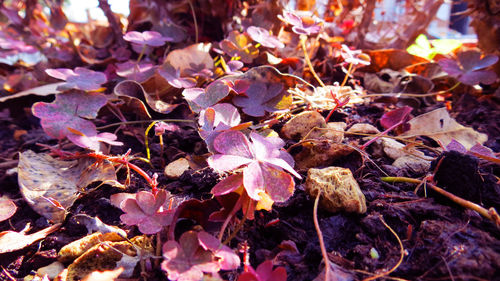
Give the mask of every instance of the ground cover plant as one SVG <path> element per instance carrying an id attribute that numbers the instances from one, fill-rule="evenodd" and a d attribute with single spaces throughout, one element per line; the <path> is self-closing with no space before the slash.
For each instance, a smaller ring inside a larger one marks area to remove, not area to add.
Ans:
<path id="1" fill-rule="evenodd" d="M 480 34 L 479 44 L 453 41 L 453 48 L 442 45 L 449 41 L 430 41 L 423 33 L 442 1 L 407 1 L 401 16 L 409 24 L 373 20 L 378 1 L 296 1 L 288 4 L 277 1 L 182 0 L 178 1 L 130 0 L 130 16 L 114 14 L 106 0 L 98 2 L 108 21 L 69 22 L 59 1 L 13 1 L 0 1 L 0 127 L 0 280 L 232 280 L 243 281 L 286 280 L 495 280 L 500 274 L 500 197 L 499 170 L 500 131 L 498 127 L 500 91 L 498 52 L 490 49 Z M 478 14 L 485 7 L 471 4 Z"/>

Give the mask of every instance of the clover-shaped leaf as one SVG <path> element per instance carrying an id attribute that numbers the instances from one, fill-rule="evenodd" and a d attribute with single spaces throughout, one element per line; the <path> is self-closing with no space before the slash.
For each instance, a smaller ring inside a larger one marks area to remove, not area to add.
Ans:
<path id="1" fill-rule="evenodd" d="M 45 72 L 50 76 L 67 82 L 59 87 L 64 90 L 69 89 L 78 89 L 86 91 L 90 91 L 99 89 L 101 84 L 105 83 L 107 80 L 106 75 L 103 73 L 94 71 L 84 68 L 80 67 L 76 67 L 75 70 L 68 69 L 64 68 L 52 69 L 46 69 Z"/>
<path id="2" fill-rule="evenodd" d="M 233 105 L 226 103 L 221 103 L 208 108 L 200 112 L 199 121 L 200 128 L 199 132 L 201 136 L 205 141 L 210 151 L 213 151 L 213 140 L 219 133 L 229 129 L 236 126 L 240 124 L 241 119 L 240 115 L 238 111 Z"/>
<path id="3" fill-rule="evenodd" d="M 253 46 L 249 37 L 244 34 L 242 34 L 235 30 L 229 33 L 228 38 L 221 41 L 220 46 L 223 51 L 227 54 L 232 57 L 240 57 L 241 61 L 245 63 L 250 63 L 258 56 L 259 52 L 257 48 Z"/>
<path id="4" fill-rule="evenodd" d="M 198 239 L 201 246 L 206 250 L 210 250 L 214 255 L 216 257 L 221 269 L 224 270 L 230 270 L 237 269 L 240 264 L 240 259 L 237 254 L 235 254 L 233 250 L 227 246 L 222 244 L 219 240 L 214 237 L 206 232 L 203 231 L 198 233 Z"/>
<path id="5" fill-rule="evenodd" d="M 165 226 L 170 225 L 172 220 L 173 212 L 174 211 L 165 209 L 163 205 L 166 201 L 167 197 L 166 191 L 160 189 L 156 194 L 146 191 L 141 191 L 136 194 L 135 198 L 128 198 L 121 202 L 120 207 L 126 213 L 120 216 L 122 222 L 128 225 L 137 225 L 142 233 L 147 234 L 154 234 L 160 231 Z"/>
<path id="6" fill-rule="evenodd" d="M 178 242 L 170 240 L 165 243 L 162 248 L 164 260 L 161 266 L 163 270 L 167 272 L 169 280 L 176 280 L 195 281 L 202 280 L 205 273 L 217 273 L 220 269 L 220 265 L 211 251 L 203 248 L 200 244 L 197 233 L 193 231 L 189 231 L 182 234 Z"/>
<path id="7" fill-rule="evenodd" d="M 188 102 L 191 108 L 194 112 L 198 112 L 203 109 L 207 108 L 215 104 L 224 98 L 229 94 L 231 89 L 229 84 L 223 80 L 217 80 L 207 85 L 206 89 L 200 88 L 192 88 L 184 89 L 182 93 L 184 97 Z"/>
<path id="8" fill-rule="evenodd" d="M 412 110 L 412 108 L 408 106 L 403 106 L 405 107 L 398 108 L 385 113 L 380 119 L 380 122 L 382 126 L 386 129 L 393 128 L 407 121 Z"/>
<path id="9" fill-rule="evenodd" d="M 457 54 L 458 62 L 451 59 L 443 59 L 438 62 L 442 69 L 451 76 L 457 78 L 461 82 L 468 85 L 476 85 L 480 83 L 487 84 L 493 84 L 497 78 L 496 73 L 490 70 L 482 70 L 498 62 L 498 56 L 494 55 L 487 55 L 481 58 L 481 53 L 473 50 L 468 51 L 462 52 Z"/>
<path id="10" fill-rule="evenodd" d="M 233 99 L 233 103 L 238 106 L 242 107 L 243 112 L 251 116 L 259 117 L 264 116 L 266 111 L 269 112 L 273 112 L 278 111 L 273 107 L 266 104 L 266 103 L 272 100 L 283 92 L 283 85 L 280 83 L 274 83 L 268 84 L 261 82 L 255 82 L 257 83 L 252 83 L 246 91 L 246 96 L 235 96 Z"/>
<path id="11" fill-rule="evenodd" d="M 55 101 L 51 103 L 39 102 L 35 103 L 32 108 L 33 115 L 41 119 L 41 125 L 45 132 L 50 136 L 57 139 L 62 139 L 72 133 L 68 128 L 81 132 L 87 135 L 97 135 L 95 125 L 87 119 L 92 119 L 96 117 L 99 109 L 107 103 L 107 99 L 104 95 L 97 93 L 86 93 L 78 91 L 63 93 L 56 95 Z"/>
<path id="12" fill-rule="evenodd" d="M 270 48 L 283 48 L 284 44 L 276 37 L 270 34 L 269 31 L 263 28 L 254 26 L 251 26 L 247 28 L 247 32 L 253 40 L 259 43 L 263 46 Z"/>
<path id="13" fill-rule="evenodd" d="M 138 64 L 133 61 L 127 61 L 127 62 L 116 64 L 117 70 L 116 68 L 116 73 L 118 76 L 127 78 L 127 79 L 136 81 L 140 83 L 144 82 L 154 75 L 156 67 L 152 63 L 148 62 L 141 62 Z"/>
<path id="14" fill-rule="evenodd" d="M 153 31 L 147 31 L 143 32 L 131 31 L 126 33 L 123 37 L 124 40 L 140 45 L 146 45 L 150 46 L 155 47 L 163 46 L 167 41 L 172 41 L 172 38 L 163 37 L 159 32 Z"/>
<path id="15" fill-rule="evenodd" d="M 195 86 L 196 86 L 196 80 L 192 78 L 181 78 L 180 75 L 180 69 L 177 69 L 173 67 L 170 63 L 166 62 L 159 68 L 158 69 L 158 74 L 159 74 L 172 86 L 176 88 L 191 88 Z"/>
<path id="16" fill-rule="evenodd" d="M 342 44 L 340 53 L 346 63 L 349 63 L 355 65 L 364 65 L 362 66 L 370 65 L 369 56 L 363 54 L 361 50 L 351 50 L 347 45 L 343 44 Z"/>
<path id="17" fill-rule="evenodd" d="M 321 29 L 322 25 L 322 20 L 315 16 L 311 12 L 305 11 L 289 11 L 285 10 L 282 15 L 278 15 L 278 18 L 288 24 L 292 25 L 292 29 L 296 34 L 303 35 L 309 35 L 318 33 Z"/>
<path id="18" fill-rule="evenodd" d="M 287 273 L 285 267 L 278 267 L 273 270 L 273 262 L 270 260 L 266 260 L 258 266 L 256 270 L 253 270 L 253 268 L 249 267 L 249 271 L 243 273 L 238 277 L 237 281 L 287 281 Z"/>
<path id="19" fill-rule="evenodd" d="M 246 191 L 250 198 L 257 201 L 262 200 L 261 193 L 267 193 L 273 201 L 280 202 L 284 202 L 293 194 L 294 188 L 294 182 L 288 172 L 300 179 L 300 175 L 293 169 L 294 162 L 292 157 L 285 151 L 281 149 L 284 145 L 284 141 L 276 137 L 265 137 L 253 132 L 249 135 L 252 142 L 241 132 L 231 130 L 220 133 L 214 140 L 213 146 L 217 154 L 209 157 L 208 162 L 211 167 L 219 171 L 227 171 L 234 170 L 243 166 L 243 184 Z M 238 187 L 236 183 L 232 187 Z M 229 192 L 233 190 L 225 190 Z"/>

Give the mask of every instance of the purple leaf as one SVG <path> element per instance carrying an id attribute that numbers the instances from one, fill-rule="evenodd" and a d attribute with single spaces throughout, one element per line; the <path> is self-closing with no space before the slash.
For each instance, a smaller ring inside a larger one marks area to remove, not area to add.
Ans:
<path id="1" fill-rule="evenodd" d="M 184 89 L 182 94 L 187 101 L 190 105 L 193 111 L 198 112 L 211 106 L 216 104 L 219 101 L 226 97 L 230 92 L 230 88 L 227 82 L 223 80 L 216 80 L 208 85 L 206 89 L 198 88 L 194 88 Z"/>
<path id="2" fill-rule="evenodd" d="M 218 183 L 212 188 L 211 193 L 215 195 L 215 196 L 219 196 L 227 194 L 233 192 L 243 184 L 243 175 L 241 174 L 235 174 L 237 175 L 232 175 L 223 180 Z"/>
<path id="3" fill-rule="evenodd" d="M 200 127 L 199 132 L 201 136 L 205 141 L 208 145 L 209 151 L 214 151 L 213 142 L 215 138 L 219 133 L 229 129 L 240 124 L 241 118 L 239 113 L 233 105 L 226 103 L 217 104 L 204 110 L 200 111 L 199 121 Z"/>
<path id="4" fill-rule="evenodd" d="M 57 69 L 46 69 L 45 71 L 48 75 L 58 79 L 65 80 L 66 84 L 59 86 L 63 89 L 78 89 L 86 91 L 90 91 L 99 89 L 101 84 L 105 83 L 107 80 L 106 75 L 103 73 L 90 70 L 80 67 L 76 67 L 74 71 L 70 69 L 61 68 Z"/>
<path id="5" fill-rule="evenodd" d="M 462 52 L 457 54 L 458 62 L 450 59 L 441 59 L 438 63 L 444 71 L 461 82 L 468 85 L 476 85 L 480 83 L 485 84 L 493 84 L 497 78 L 496 73 L 490 70 L 482 70 L 498 62 L 498 56 L 494 55 L 487 55 L 481 58 L 481 53 L 473 50 L 468 51 Z"/>
<path id="6" fill-rule="evenodd" d="M 181 129 L 178 125 L 174 124 L 166 123 L 162 121 L 161 121 L 155 124 L 155 135 L 163 135 L 166 131 L 175 132 L 180 132 L 181 130 Z"/>
<path id="7" fill-rule="evenodd" d="M 349 63 L 355 65 L 370 65 L 370 62 L 360 58 L 361 54 L 362 56 L 362 51 L 360 50 L 351 50 L 347 45 L 343 44 L 342 45 L 341 51 L 340 53 L 346 63 Z"/>
<path id="8" fill-rule="evenodd" d="M 85 93 L 76 91 L 56 95 L 55 101 L 51 103 L 39 102 L 35 103 L 32 108 L 33 115 L 41 119 L 41 125 L 45 132 L 50 136 L 57 139 L 62 139 L 71 134 L 68 128 L 78 131 L 88 136 L 97 136 L 96 127 L 91 121 L 87 120 L 95 118 L 99 109 L 107 103 L 107 99 L 104 95 L 97 93 Z"/>
<path id="9" fill-rule="evenodd" d="M 409 115 L 413 109 L 412 108 L 408 106 L 403 106 L 405 107 L 398 108 L 385 113 L 384 114 L 380 119 L 380 124 L 386 129 L 399 125 L 408 120 Z"/>
<path id="10" fill-rule="evenodd" d="M 156 66 L 151 63 L 147 62 L 141 62 L 138 64 L 134 61 L 127 61 L 127 62 L 116 64 L 117 68 L 116 73 L 118 76 L 127 78 L 127 79 L 136 81 L 141 83 L 147 80 L 154 75 L 155 70 Z"/>
<path id="11" fill-rule="evenodd" d="M 270 260 L 266 260 L 257 267 L 257 271 L 250 267 L 248 272 L 244 272 L 238 277 L 237 281 L 287 281 L 287 273 L 285 267 L 278 267 L 273 271 L 273 262 Z"/>
<path id="12" fill-rule="evenodd" d="M 265 104 L 279 95 L 283 92 L 283 85 L 279 83 L 266 84 L 262 82 L 255 82 L 249 86 L 249 87 L 246 91 L 246 97 L 242 96 L 235 96 L 233 99 L 233 103 L 238 106 L 242 107 L 243 112 L 251 116 L 258 117 L 264 116 L 266 111 L 269 112 L 273 112 L 277 110 Z"/>
<path id="13" fill-rule="evenodd" d="M 183 233 L 179 240 L 179 243 L 175 241 L 167 241 L 162 248 L 164 260 L 161 266 L 163 270 L 167 272 L 169 280 L 176 280 L 195 281 L 202 280 L 204 273 L 215 273 L 220 270 L 220 266 L 211 251 L 203 249 L 200 245 L 197 233 L 193 231 L 190 231 Z"/>
<path id="14" fill-rule="evenodd" d="M 297 34 L 309 35 L 318 33 L 321 29 L 322 24 L 322 20 L 313 15 L 311 12 L 305 11 L 296 12 L 294 11 L 288 11 L 284 10 L 282 15 L 278 15 L 278 18 L 288 24 L 292 25 L 292 30 Z"/>
<path id="15" fill-rule="evenodd" d="M 120 205 L 121 209 L 126 213 L 120 216 L 122 222 L 128 225 L 137 225 L 142 233 L 147 234 L 154 234 L 162 230 L 164 226 L 170 225 L 173 214 L 173 210 L 166 210 L 162 207 L 168 197 L 165 190 L 159 189 L 156 195 L 147 191 L 141 191 L 136 194 L 135 198 L 129 198 L 124 200 Z"/>
<path id="16" fill-rule="evenodd" d="M 110 145 L 120 146 L 124 143 L 116 141 L 117 137 L 115 134 L 106 132 L 93 135 L 88 135 L 81 132 L 76 133 L 68 134 L 68 139 L 78 146 L 96 151 L 100 151 L 100 147 L 101 143 L 106 143 Z"/>
<path id="17" fill-rule="evenodd" d="M 284 169 L 300 178 L 300 175 L 293 170 L 293 161 L 290 155 L 280 148 L 285 143 L 275 138 L 265 138 L 251 132 L 252 143 L 241 131 L 230 131 L 221 132 L 214 140 L 214 145 L 215 151 L 219 153 L 209 157 L 208 162 L 211 168 L 221 171 L 226 171 L 235 169 L 247 165 L 243 169 L 243 185 L 250 198 L 257 201 L 262 199 L 260 195 L 261 192 L 266 192 L 273 201 L 282 202 L 286 201 L 293 193 L 294 187 L 294 182 L 290 175 L 281 169 Z M 235 189 L 239 179 L 234 177 L 222 184 L 214 191 L 218 193 L 226 193 Z"/>
<path id="18" fill-rule="evenodd" d="M 159 68 L 158 69 L 158 74 L 159 74 L 172 86 L 176 88 L 191 88 L 195 86 L 196 86 L 196 80 L 192 78 L 181 78 L 180 75 L 180 69 L 176 69 L 171 65 L 167 62 L 166 62 Z"/>
<path id="19" fill-rule="evenodd" d="M 132 43 L 138 44 L 141 45 L 146 45 L 156 47 L 162 46 L 164 45 L 166 41 L 171 41 L 172 38 L 163 37 L 159 32 L 151 31 L 146 31 L 141 33 L 136 31 L 131 31 L 126 33 L 123 37 L 123 39 Z"/>
<path id="20" fill-rule="evenodd" d="M 228 69 L 226 72 L 226 74 L 231 75 L 235 74 L 239 74 L 242 73 L 237 70 L 241 69 L 244 65 L 244 63 L 238 60 L 232 60 L 226 63 Z"/>
<path id="21" fill-rule="evenodd" d="M 233 31 L 229 33 L 228 38 L 221 41 L 220 44 L 221 49 L 228 55 L 232 57 L 240 57 L 241 61 L 245 63 L 250 63 L 259 55 L 259 51 L 256 47 L 252 45 L 250 38 L 244 34 L 239 33 L 237 30 L 233 30 Z"/>
<path id="22" fill-rule="evenodd" d="M 222 270 L 231 270 L 236 269 L 240 266 L 240 261 L 239 256 L 235 254 L 233 250 L 227 246 L 222 244 L 219 240 L 214 237 L 206 232 L 202 231 L 198 233 L 198 239 L 200 244 L 205 250 L 209 250 L 218 258 L 217 262 L 218 262 Z"/>
<path id="23" fill-rule="evenodd" d="M 247 32 L 253 40 L 268 48 L 283 48 L 284 44 L 276 37 L 270 34 L 269 31 L 263 28 L 254 26 L 251 26 L 247 28 Z"/>
<path id="24" fill-rule="evenodd" d="M 451 151 L 456 151 L 464 154 L 467 153 L 467 150 L 461 143 L 454 139 L 452 139 L 450 143 L 446 146 L 446 150 Z"/>

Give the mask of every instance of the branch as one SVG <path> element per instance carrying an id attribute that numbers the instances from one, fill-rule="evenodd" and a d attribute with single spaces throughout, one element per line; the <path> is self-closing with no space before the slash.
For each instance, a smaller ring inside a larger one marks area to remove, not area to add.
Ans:
<path id="1" fill-rule="evenodd" d="M 112 30 L 113 31 L 116 43 L 120 46 L 126 46 L 126 42 L 124 41 L 122 31 L 121 33 L 121 28 L 114 14 L 111 10 L 110 6 L 107 0 L 99 0 L 99 6 L 102 10 L 107 18 L 109 25 Z"/>

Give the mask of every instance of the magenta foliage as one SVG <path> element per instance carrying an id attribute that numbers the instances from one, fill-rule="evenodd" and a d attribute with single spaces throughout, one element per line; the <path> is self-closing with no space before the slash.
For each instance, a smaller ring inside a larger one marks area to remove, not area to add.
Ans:
<path id="1" fill-rule="evenodd" d="M 146 45 L 150 46 L 155 47 L 163 46 L 164 45 L 166 41 L 171 41 L 172 38 L 163 37 L 159 32 L 151 31 L 139 32 L 135 31 L 132 31 L 128 32 L 123 36 L 124 40 L 140 45 Z"/>
<path id="2" fill-rule="evenodd" d="M 148 191 L 141 191 L 135 194 L 135 198 L 128 198 L 120 203 L 120 208 L 126 213 L 120 216 L 122 222 L 128 225 L 137 225 L 142 233 L 147 234 L 154 234 L 162 230 L 164 226 L 170 225 L 174 211 L 166 209 L 164 205 L 167 198 L 167 194 L 165 190 L 160 189 L 156 194 Z"/>
<path id="3" fill-rule="evenodd" d="M 273 270 L 273 263 L 270 259 L 261 263 L 255 271 L 252 267 L 249 267 L 249 271 L 243 273 L 238 277 L 237 281 L 286 281 L 287 277 L 287 273 L 285 267 L 278 267 Z"/>
<path id="4" fill-rule="evenodd" d="M 312 13 L 304 11 L 298 12 L 292 11 L 288 11 L 284 10 L 282 15 L 278 15 L 278 18 L 288 24 L 292 25 L 292 29 L 294 33 L 305 35 L 317 34 L 321 30 L 322 20 L 312 15 Z"/>
<path id="5" fill-rule="evenodd" d="M 117 69 L 116 70 L 116 74 L 121 77 L 124 77 L 128 79 L 136 81 L 140 83 L 144 82 L 154 75 L 156 67 L 155 65 L 149 62 L 141 62 L 138 64 L 133 61 L 127 61 L 123 63 L 116 64 Z"/>
<path id="6" fill-rule="evenodd" d="M 231 90 L 230 85 L 226 81 L 222 80 L 216 80 L 208 85 L 205 89 L 201 88 L 192 88 L 184 89 L 182 93 L 184 97 L 190 105 L 193 111 L 198 112 L 211 106 L 216 104 L 216 103 L 224 98 L 229 94 Z"/>
<path id="7" fill-rule="evenodd" d="M 278 111 L 274 107 L 268 104 L 283 93 L 283 84 L 279 83 L 271 83 L 271 84 L 260 82 L 253 82 L 248 88 L 245 92 L 246 96 L 235 96 L 233 99 L 233 103 L 238 106 L 242 108 L 243 112 L 251 116 L 258 117 L 264 116 L 266 111 L 269 112 L 273 112 Z"/>
<path id="8" fill-rule="evenodd" d="M 269 31 L 263 28 L 254 26 L 251 26 L 247 28 L 247 32 L 253 40 L 259 43 L 263 46 L 270 48 L 283 48 L 284 44 L 276 37 L 270 34 Z"/>
<path id="9" fill-rule="evenodd" d="M 294 181 L 288 172 L 300 179 L 300 175 L 293 169 L 294 162 L 292 157 L 285 151 L 281 149 L 284 145 L 283 139 L 275 137 L 264 137 L 254 132 L 250 133 L 251 142 L 242 132 L 229 130 L 221 133 L 214 139 L 214 148 L 218 153 L 208 158 L 210 167 L 223 172 L 234 170 L 243 166 L 243 177 L 242 182 L 250 198 L 257 201 L 261 199 L 260 192 L 266 192 L 274 202 L 285 202 L 294 192 Z"/>
<path id="10" fill-rule="evenodd" d="M 351 50 L 347 45 L 343 44 L 342 43 L 341 51 L 340 53 L 345 62 L 350 64 L 357 65 L 370 65 L 370 62 L 363 59 L 358 58 L 362 54 L 362 50 Z"/>
<path id="11" fill-rule="evenodd" d="M 195 281 L 202 280 L 204 273 L 217 273 L 220 269 L 227 270 L 236 269 L 240 263 L 239 257 L 228 247 L 220 243 L 216 238 L 205 232 L 188 231 L 182 234 L 178 242 L 171 240 L 166 242 L 163 246 L 163 253 L 164 261 L 162 264 L 162 269 L 167 272 L 169 280 L 178 280 Z"/>
<path id="12" fill-rule="evenodd" d="M 107 80 L 106 75 L 103 73 L 94 71 L 84 68 L 80 67 L 76 67 L 74 71 L 70 69 L 63 68 L 53 69 L 46 69 L 45 72 L 50 76 L 61 80 L 65 80 L 67 82 L 63 85 L 59 87 L 62 89 L 78 89 L 86 91 L 90 91 L 99 89 L 101 84 L 105 83 Z"/>
<path id="13" fill-rule="evenodd" d="M 170 63 L 166 62 L 159 68 L 158 69 L 158 74 L 159 74 L 172 86 L 176 88 L 191 88 L 195 86 L 196 86 L 196 80 L 192 78 L 189 77 L 185 78 L 181 78 L 180 75 L 180 69 L 175 69 Z"/>
<path id="14" fill-rule="evenodd" d="M 443 59 L 438 62 L 442 69 L 451 76 L 457 78 L 461 82 L 468 85 L 476 85 L 480 83 L 487 84 L 492 84 L 497 78 L 496 73 L 492 71 L 483 69 L 495 64 L 498 60 L 498 56 L 494 55 L 487 55 L 481 58 L 481 53 L 473 50 L 457 53 L 458 61 L 450 59 Z"/>
<path id="15" fill-rule="evenodd" d="M 241 118 L 239 113 L 233 105 L 225 103 L 221 103 L 208 108 L 200 112 L 199 121 L 200 128 L 199 132 L 201 136 L 207 144 L 210 151 L 213 151 L 213 141 L 219 133 L 229 129 L 240 124 Z"/>
<path id="16" fill-rule="evenodd" d="M 477 143 L 468 150 L 461 143 L 454 139 L 452 139 L 452 141 L 446 146 L 446 150 L 449 151 L 456 151 L 465 154 L 477 154 L 478 156 L 482 156 L 490 158 L 497 158 L 493 151 L 489 148 L 484 146 L 479 143 Z"/>
<path id="17" fill-rule="evenodd" d="M 79 146 L 95 150 L 99 150 L 99 143 L 103 142 L 114 145 L 122 145 L 122 142 L 116 142 L 116 135 L 109 133 L 104 133 L 98 134 L 95 125 L 87 119 L 92 119 L 96 117 L 99 109 L 107 103 L 107 99 L 104 95 L 97 93 L 87 93 L 79 91 L 71 91 L 73 92 L 62 93 L 57 95 L 55 101 L 51 103 L 39 102 L 35 103 L 32 107 L 33 115 L 41 119 L 41 125 L 45 132 L 50 136 L 57 139 L 62 139 L 66 137 Z"/>
<path id="18" fill-rule="evenodd" d="M 380 124 L 386 129 L 394 128 L 394 127 L 399 125 L 405 122 L 409 119 L 409 115 L 413 109 L 412 108 L 408 106 L 403 106 L 405 107 L 398 108 L 385 113 L 380 119 Z"/>

